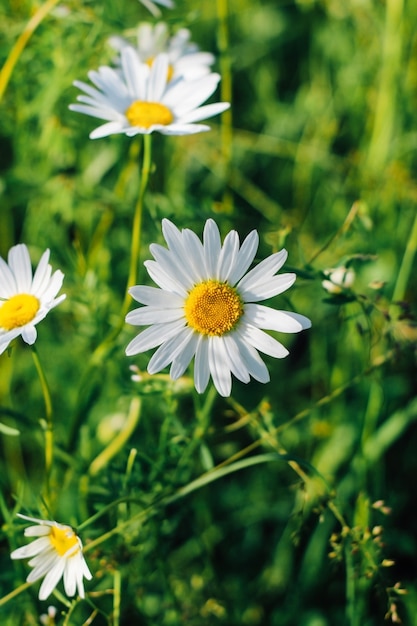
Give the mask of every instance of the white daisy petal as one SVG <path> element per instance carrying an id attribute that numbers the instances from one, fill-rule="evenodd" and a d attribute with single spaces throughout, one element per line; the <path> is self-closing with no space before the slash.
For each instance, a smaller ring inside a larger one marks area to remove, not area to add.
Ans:
<path id="1" fill-rule="evenodd" d="M 231 285 L 235 285 L 240 279 L 254 260 L 259 243 L 259 236 L 256 230 L 253 230 L 245 239 L 238 252 L 234 267 L 231 270 L 228 279 Z"/>
<path id="2" fill-rule="evenodd" d="M 49 263 L 49 249 L 43 253 L 33 276 L 29 253 L 25 244 L 18 244 L 10 249 L 8 256 L 8 264 L 0 258 L 0 354 L 6 350 L 11 341 L 20 335 L 25 342 L 30 345 L 35 343 L 37 336 L 36 324 L 43 320 L 51 309 L 64 299 L 65 295 L 55 298 L 62 285 L 64 274 L 58 270 L 51 276 L 52 269 Z"/>
<path id="3" fill-rule="evenodd" d="M 297 333 L 304 329 L 311 327 L 311 321 L 304 316 L 292 312 L 280 311 L 261 305 L 248 303 L 245 308 L 244 320 L 258 328 L 263 328 L 269 330 L 274 330 L 287 333 Z"/>
<path id="4" fill-rule="evenodd" d="M 239 248 L 239 239 L 236 231 L 230 231 L 224 240 L 220 255 L 218 261 L 217 270 L 217 274 L 220 281 L 227 281 L 230 273 L 234 266 Z"/>
<path id="5" fill-rule="evenodd" d="M 14 275 L 18 291 L 21 293 L 29 293 L 32 281 L 32 271 L 29 253 L 25 244 L 18 244 L 10 249 L 8 256 L 8 263 L 11 270 Z"/>
<path id="6" fill-rule="evenodd" d="M 267 299 L 282 293 L 292 286 L 296 279 L 296 274 L 290 273 L 282 274 L 272 277 L 268 276 L 266 280 L 262 282 L 260 281 L 249 289 L 240 287 L 239 292 L 244 299 L 248 302 L 255 302 Z"/>
<path id="7" fill-rule="evenodd" d="M 155 306 L 145 306 L 130 312 L 126 316 L 126 322 L 135 325 L 139 325 L 160 324 L 174 321 L 183 318 L 183 310 L 171 308 L 165 310 Z"/>
<path id="8" fill-rule="evenodd" d="M 144 330 L 130 342 L 126 349 L 126 355 L 131 356 L 145 351 L 160 345 L 174 336 L 185 326 L 185 320 L 178 320 L 180 321 L 169 322 L 165 324 L 156 324 Z"/>
<path id="9" fill-rule="evenodd" d="M 130 294 L 136 301 L 145 305 L 159 306 L 166 308 L 178 308 L 183 306 L 183 298 L 167 291 L 149 286 L 134 286 L 128 290 Z"/>
<path id="10" fill-rule="evenodd" d="M 27 578 L 28 584 L 44 578 L 39 590 L 39 599 L 44 600 L 48 598 L 63 577 L 65 593 L 69 596 L 73 596 L 78 591 L 81 597 L 84 597 L 83 577 L 91 580 L 91 574 L 82 554 L 82 543 L 71 527 L 47 520 L 40 520 L 22 515 L 18 516 L 33 522 L 38 522 L 38 526 L 32 526 L 26 529 L 25 536 L 41 536 L 28 545 L 13 551 L 11 555 L 11 559 L 17 559 L 33 557 L 28 564 L 32 568 Z"/>
<path id="11" fill-rule="evenodd" d="M 170 370 L 170 375 L 173 380 L 175 380 L 182 376 L 190 363 L 196 352 L 197 346 L 199 339 L 198 334 L 188 329 L 189 334 L 187 340 L 183 345 L 181 351 L 174 357 Z"/>
<path id="12" fill-rule="evenodd" d="M 207 275 L 212 277 L 218 280 L 217 271 L 217 265 L 221 250 L 221 245 L 220 234 L 217 225 L 213 220 L 209 219 L 206 223 L 203 234 L 205 262 Z"/>
<path id="13" fill-rule="evenodd" d="M 208 356 L 209 343 L 207 338 L 201 335 L 200 336 L 197 344 L 196 351 L 194 369 L 194 373 L 195 387 L 198 393 L 203 393 L 205 390 L 208 384 L 210 376 L 210 372 Z"/>
<path id="14" fill-rule="evenodd" d="M 239 290 L 250 290 L 257 285 L 258 281 L 264 281 L 267 275 L 272 277 L 283 265 L 288 255 L 287 251 L 284 249 L 279 252 L 272 255 L 260 263 L 243 277 L 238 284 Z"/>
<path id="15" fill-rule="evenodd" d="M 288 350 L 279 342 L 268 334 L 257 328 L 249 325 L 244 325 L 241 330 L 241 337 L 256 349 L 275 358 L 284 358 L 289 354 Z"/>
<path id="16" fill-rule="evenodd" d="M 266 383 L 269 382 L 270 378 L 268 370 L 265 364 L 262 360 L 257 351 L 253 346 L 245 341 L 243 337 L 242 339 L 238 329 L 235 335 L 235 340 L 250 375 L 256 380 L 262 383 Z"/>
<path id="17" fill-rule="evenodd" d="M 213 382 L 219 394 L 225 397 L 229 396 L 231 391 L 231 374 L 228 356 L 227 353 L 224 342 L 220 337 L 209 337 L 208 342 L 208 363 Z"/>
<path id="18" fill-rule="evenodd" d="M 222 246 L 218 227 L 214 221 L 209 219 L 204 226 L 203 242 L 189 229 L 181 231 L 168 220 L 163 220 L 163 232 L 168 248 L 153 244 L 150 249 L 156 260 L 144 262 L 148 272 L 161 289 L 139 286 L 131 288 L 131 296 L 145 305 L 129 313 L 125 321 L 139 325 L 150 325 L 129 343 L 125 353 L 131 355 L 158 347 L 148 365 L 148 372 L 152 374 L 160 371 L 170 364 L 170 375 L 173 380 L 182 376 L 194 356 L 194 383 L 197 391 L 203 394 L 211 377 L 219 394 L 226 396 L 231 394 L 232 376 L 247 384 L 251 377 L 262 383 L 269 382 L 269 373 L 257 350 L 276 358 L 288 356 L 288 350 L 263 329 L 292 333 L 311 327 L 311 320 L 300 314 L 278 310 L 255 303 L 260 300 L 272 297 L 288 289 L 295 281 L 295 274 L 275 274 L 285 261 L 287 254 L 285 250 L 272 255 L 245 275 L 256 254 L 259 239 L 256 231 L 251 231 L 240 248 L 238 234 L 232 230 L 226 237 Z"/>

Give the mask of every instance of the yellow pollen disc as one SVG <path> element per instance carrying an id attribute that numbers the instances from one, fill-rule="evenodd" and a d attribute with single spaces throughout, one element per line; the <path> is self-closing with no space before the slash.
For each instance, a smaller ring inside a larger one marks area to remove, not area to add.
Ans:
<path id="1" fill-rule="evenodd" d="M 71 528 L 67 526 L 63 528 L 52 526 L 51 531 L 49 535 L 49 539 L 52 545 L 56 551 L 60 556 L 64 556 L 72 547 L 77 548 L 74 550 L 67 556 L 73 556 L 79 550 L 79 546 L 78 537 Z"/>
<path id="2" fill-rule="evenodd" d="M 173 77 L 174 71 L 174 69 L 172 65 L 170 64 L 168 65 L 167 78 L 167 82 L 171 81 Z M 153 65 L 155 57 L 150 57 L 146 60 L 146 64 L 150 67 Z"/>
<path id="3" fill-rule="evenodd" d="M 160 103 L 147 102 L 143 101 L 134 101 L 126 111 L 125 115 L 131 125 L 141 127 L 147 129 L 154 125 L 168 125 L 172 123 L 174 118 L 170 110 L 164 105 Z"/>
<path id="4" fill-rule="evenodd" d="M 235 289 L 225 283 L 213 280 L 209 280 L 195 286 L 190 292 L 185 302 L 184 309 L 186 320 L 191 327 L 198 332 L 204 335 L 217 336 L 221 336 L 233 329 L 236 325 L 243 313 L 243 304 L 241 299 Z"/>
<path id="5" fill-rule="evenodd" d="M 0 302 L 0 328 L 9 331 L 25 325 L 34 319 L 40 307 L 39 301 L 34 295 L 28 294 L 19 294 L 13 296 L 2 304 Z"/>

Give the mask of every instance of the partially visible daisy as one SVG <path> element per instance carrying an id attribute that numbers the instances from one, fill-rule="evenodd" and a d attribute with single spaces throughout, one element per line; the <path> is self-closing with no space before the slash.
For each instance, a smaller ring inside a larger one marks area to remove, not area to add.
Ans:
<path id="1" fill-rule="evenodd" d="M 353 269 L 340 266 L 340 267 L 325 270 L 324 274 L 328 277 L 322 281 L 322 287 L 331 294 L 340 294 L 344 289 L 348 289 L 352 286 L 355 279 L 355 273 Z"/>
<path id="2" fill-rule="evenodd" d="M 83 578 L 90 580 L 92 575 L 82 554 L 82 542 L 70 526 L 60 524 L 54 521 L 43 520 L 18 514 L 22 519 L 37 523 L 25 529 L 24 535 L 28 537 L 37 537 L 37 539 L 29 544 L 13 551 L 10 555 L 12 559 L 22 559 L 31 558 L 28 565 L 33 568 L 26 579 L 30 584 L 44 577 L 39 592 L 39 600 L 46 600 L 62 578 L 66 595 L 72 597 L 77 592 L 80 597 L 84 598 L 84 589 Z"/>
<path id="3" fill-rule="evenodd" d="M 157 6 L 157 4 L 163 6 L 167 8 L 173 8 L 174 4 L 172 0 L 139 0 L 140 3 L 152 13 L 155 17 L 159 16 L 161 12 Z"/>
<path id="4" fill-rule="evenodd" d="M 136 51 L 130 47 L 126 47 L 121 50 L 121 71 L 104 66 L 97 71 L 89 71 L 89 78 L 97 88 L 76 80 L 73 84 L 86 93 L 77 97 L 79 104 L 70 105 L 71 110 L 108 121 L 89 134 L 92 139 L 123 133 L 129 136 L 151 133 L 155 131 L 168 135 L 185 135 L 210 130 L 209 126 L 195 123 L 218 114 L 230 107 L 229 103 L 216 103 L 199 106 L 213 94 L 220 79 L 218 74 L 213 73 L 194 80 L 186 81 L 182 78 L 168 82 L 168 74 L 169 60 L 166 54 L 158 55 L 151 67 L 141 62 Z"/>
<path id="5" fill-rule="evenodd" d="M 46 250 L 43 254 L 33 276 L 30 258 L 27 246 L 23 244 L 17 244 L 10 249 L 7 262 L 0 257 L 0 355 L 4 352 L 12 340 L 21 335 L 24 341 L 31 345 L 36 341 L 37 335 L 36 325 L 45 318 L 49 311 L 65 299 L 65 295 L 56 297 L 62 285 L 64 274 L 58 269 L 53 274 L 49 259 L 50 251 Z"/>
<path id="6" fill-rule="evenodd" d="M 164 53 L 168 54 L 168 75 L 169 81 L 181 76 L 188 80 L 195 79 L 210 73 L 210 66 L 215 62 L 215 57 L 211 53 L 199 51 L 198 46 L 190 40 L 191 34 L 189 30 L 184 28 L 180 29 L 174 35 L 170 36 L 168 24 L 159 22 L 154 25 L 147 22 L 139 25 L 137 31 L 137 53 L 141 61 L 151 66 L 158 54 Z M 113 48 L 120 51 L 125 47 L 134 47 L 125 39 L 118 36 L 112 36 L 109 41 Z"/>
<path id="7" fill-rule="evenodd" d="M 195 233 L 188 229 L 180 231 L 168 219 L 162 221 L 162 230 L 169 249 L 156 244 L 149 246 L 155 260 L 144 262 L 149 275 L 159 287 L 141 286 L 130 287 L 129 292 L 135 300 L 145 305 L 127 314 L 126 321 L 134 325 L 146 325 L 150 326 L 131 341 L 126 349 L 126 355 L 131 356 L 159 346 L 148 364 L 148 373 L 155 374 L 171 363 L 170 373 L 172 380 L 182 376 L 194 356 L 194 384 L 199 393 L 205 392 L 210 376 L 221 396 L 230 396 L 232 383 L 231 374 L 247 384 L 251 377 L 262 383 L 269 382 L 269 373 L 257 350 L 279 359 L 288 356 L 288 350 L 278 341 L 261 329 L 290 333 L 296 333 L 311 326 L 310 320 L 301 314 L 276 310 L 257 303 L 286 291 L 295 281 L 296 275 L 291 273 L 275 275 L 287 258 L 286 250 L 273 254 L 246 273 L 256 254 L 260 237 L 254 229 L 240 245 L 237 231 L 230 231 L 222 245 L 218 227 L 210 218 L 205 225 L 202 243 Z"/>

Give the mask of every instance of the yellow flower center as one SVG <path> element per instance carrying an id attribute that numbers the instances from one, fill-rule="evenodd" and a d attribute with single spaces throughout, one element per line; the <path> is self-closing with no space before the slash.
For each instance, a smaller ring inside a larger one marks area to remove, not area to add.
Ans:
<path id="1" fill-rule="evenodd" d="M 61 528 L 55 526 L 51 526 L 51 531 L 49 535 L 49 539 L 52 545 L 56 551 L 61 557 L 65 555 L 71 548 L 77 548 L 67 556 L 73 556 L 79 549 L 79 544 L 77 536 L 72 529 L 68 526 Z"/>
<path id="2" fill-rule="evenodd" d="M 173 77 L 174 71 L 174 69 L 172 65 L 170 64 L 168 65 L 167 78 L 167 82 L 171 81 Z M 146 64 L 150 67 L 152 67 L 153 63 L 154 63 L 155 57 L 150 57 L 146 60 Z"/>
<path id="3" fill-rule="evenodd" d="M 34 295 L 28 294 L 18 294 L 13 296 L 0 305 L 0 328 L 9 331 L 25 325 L 34 319 L 40 307 L 40 302 Z"/>
<path id="4" fill-rule="evenodd" d="M 125 115 L 131 125 L 141 127 L 147 129 L 154 125 L 167 125 L 171 124 L 174 118 L 170 110 L 164 104 L 159 103 L 140 101 L 139 100 L 132 103 L 125 112 Z"/>
<path id="5" fill-rule="evenodd" d="M 209 280 L 195 286 L 190 292 L 185 302 L 184 308 L 186 320 L 191 327 L 198 332 L 204 335 L 217 336 L 221 336 L 233 329 L 236 325 L 243 313 L 243 304 L 241 299 L 236 290 L 227 284 L 214 280 Z"/>

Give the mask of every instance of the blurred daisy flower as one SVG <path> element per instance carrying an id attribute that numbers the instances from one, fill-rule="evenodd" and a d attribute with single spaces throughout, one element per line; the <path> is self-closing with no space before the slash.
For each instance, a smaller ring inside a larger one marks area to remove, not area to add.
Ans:
<path id="1" fill-rule="evenodd" d="M 4 352 L 12 340 L 21 335 L 24 341 L 31 345 L 36 341 L 37 335 L 36 325 L 45 318 L 49 311 L 65 299 L 65 295 L 56 297 L 62 285 L 64 274 L 58 269 L 52 274 L 52 269 L 48 262 L 50 253 L 48 249 L 44 252 L 33 276 L 30 258 L 27 246 L 23 244 L 18 244 L 10 249 L 7 262 L 0 257 L 0 355 Z"/>
<path id="2" fill-rule="evenodd" d="M 174 3 L 170 0 L 139 0 L 140 3 L 152 13 L 155 17 L 159 16 L 161 12 L 156 5 L 160 5 L 169 8 L 174 8 Z"/>
<path id="3" fill-rule="evenodd" d="M 13 551 L 10 555 L 12 559 L 22 559 L 31 558 L 28 565 L 33 568 L 26 580 L 30 583 L 34 582 L 44 577 L 39 592 L 39 600 L 46 600 L 63 577 L 65 593 L 71 598 L 77 592 L 80 597 L 84 598 L 83 578 L 90 580 L 92 575 L 82 554 L 82 542 L 70 526 L 60 524 L 54 521 L 42 520 L 18 514 L 20 518 L 37 523 L 25 529 L 24 534 L 28 537 L 37 537 L 37 539 L 29 544 Z"/>
<path id="4" fill-rule="evenodd" d="M 121 49 L 121 71 L 105 66 L 89 73 L 89 78 L 97 88 L 76 80 L 73 84 L 86 93 L 77 97 L 79 104 L 70 105 L 71 110 L 108 121 L 90 133 L 90 138 L 94 139 L 121 133 L 131 136 L 151 133 L 155 131 L 168 135 L 186 135 L 210 130 L 209 126 L 195 123 L 218 114 L 230 107 L 229 103 L 216 103 L 200 106 L 215 90 L 220 79 L 218 74 L 213 73 L 191 81 L 186 81 L 182 78 L 168 83 L 168 74 L 169 60 L 166 54 L 158 55 L 151 67 L 141 62 L 135 50 L 129 46 Z"/>
<path id="5" fill-rule="evenodd" d="M 353 269 L 340 266 L 334 269 L 330 269 L 323 271 L 327 278 L 322 281 L 322 287 L 331 294 L 340 294 L 344 289 L 348 289 L 352 286 L 355 279 L 355 273 Z"/>
<path id="6" fill-rule="evenodd" d="M 168 81 L 182 76 L 188 81 L 211 73 L 210 66 L 215 62 L 215 57 L 211 53 L 199 51 L 198 46 L 190 41 L 191 34 L 188 29 L 182 28 L 171 37 L 167 23 L 160 22 L 154 25 L 147 23 L 140 24 L 137 30 L 137 53 L 141 61 L 151 66 L 158 54 L 164 53 L 168 54 Z M 125 39 L 118 36 L 112 36 L 109 41 L 110 45 L 119 52 L 126 47 L 134 47 Z"/>
<path id="7" fill-rule="evenodd" d="M 279 342 L 261 329 L 292 333 L 296 333 L 311 326 L 310 320 L 300 314 L 275 310 L 257 303 L 286 291 L 295 281 L 295 274 L 276 274 L 287 258 L 286 250 L 275 253 L 247 272 L 257 252 L 259 237 L 254 229 L 240 245 L 237 231 L 230 231 L 222 245 L 217 224 L 211 218 L 205 224 L 203 242 L 189 229 L 180 231 L 169 220 L 163 219 L 162 230 L 169 249 L 153 243 L 150 249 L 155 260 L 144 262 L 148 272 L 159 288 L 136 285 L 128 290 L 135 300 L 145 305 L 127 314 L 126 321 L 134 325 L 151 325 L 128 344 L 126 354 L 131 356 L 159 346 L 148 364 L 148 373 L 155 374 L 171 363 L 170 375 L 173 380 L 182 376 L 194 356 L 194 384 L 199 393 L 205 392 L 210 376 L 221 396 L 230 396 L 232 383 L 231 374 L 247 384 L 251 377 L 262 383 L 269 382 L 269 373 L 257 350 L 279 359 L 287 356 L 288 350 Z"/>

